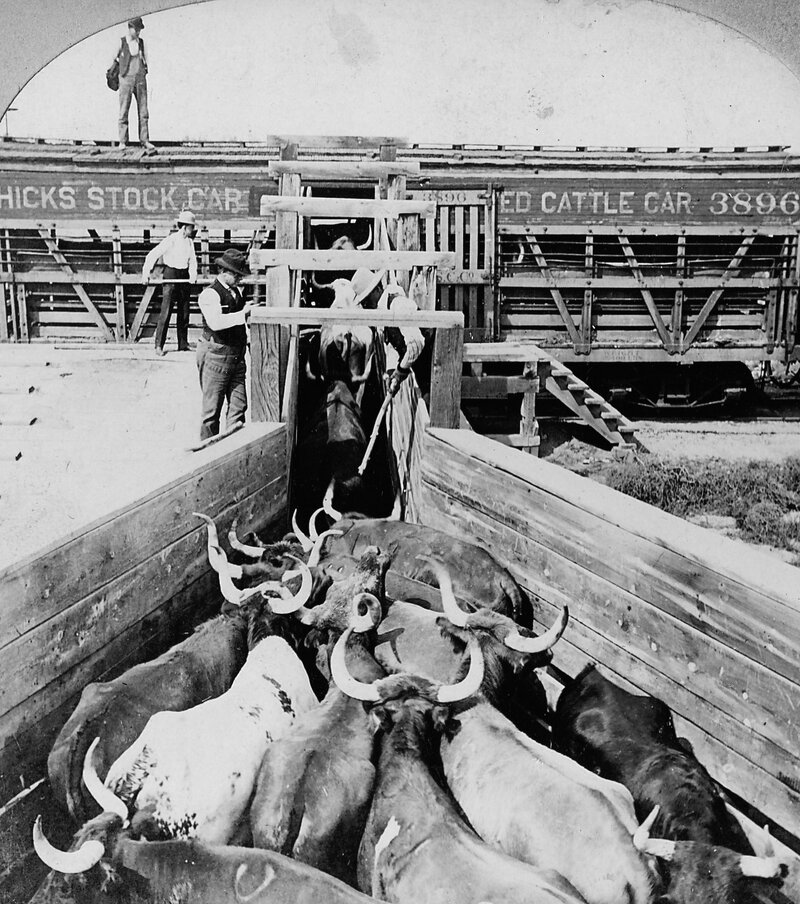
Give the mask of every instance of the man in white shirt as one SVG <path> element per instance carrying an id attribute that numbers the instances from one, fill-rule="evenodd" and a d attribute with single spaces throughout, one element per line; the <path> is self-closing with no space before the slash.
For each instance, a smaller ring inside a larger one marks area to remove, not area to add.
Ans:
<path id="1" fill-rule="evenodd" d="M 244 421 L 247 407 L 245 354 L 247 343 L 246 319 L 253 306 L 252 302 L 245 302 L 239 287 L 240 280 L 250 272 L 245 253 L 231 247 L 215 263 L 219 272 L 214 282 L 200 293 L 198 300 L 203 319 L 204 329 L 197 347 L 197 363 L 202 394 L 202 418 L 200 439 L 204 440 L 219 434 L 222 406 L 227 399 L 226 432 Z"/>
<path id="2" fill-rule="evenodd" d="M 145 25 L 140 16 L 128 21 L 128 34 L 123 37 L 115 59 L 119 64 L 119 142 L 121 147 L 127 146 L 129 139 L 129 114 L 132 98 L 136 97 L 138 118 L 139 141 L 146 149 L 148 154 L 156 153 L 156 149 L 149 139 L 149 116 L 146 79 L 148 66 L 143 39 L 139 36 Z"/>
<path id="3" fill-rule="evenodd" d="M 162 304 L 155 335 L 155 349 L 157 355 L 164 355 L 164 345 L 173 306 L 177 302 L 177 331 L 178 351 L 189 351 L 188 336 L 190 293 L 190 283 L 196 282 L 198 269 L 193 237 L 196 230 L 196 219 L 192 211 L 182 210 L 177 219 L 177 231 L 171 233 L 146 255 L 142 273 L 143 282 L 147 283 L 153 268 L 160 259 L 164 265 L 163 280 L 183 280 L 183 282 L 165 282 L 162 287 Z"/>
<path id="4" fill-rule="evenodd" d="M 383 271 L 374 272 L 361 267 L 353 276 L 351 283 L 355 296 L 354 303 L 365 309 L 391 310 L 398 313 L 413 313 L 419 310 L 413 300 L 407 297 L 400 286 L 394 285 L 383 286 Z M 425 348 L 426 338 L 418 327 L 386 327 L 383 332 L 383 340 L 396 350 L 398 357 L 398 364 L 390 376 L 389 391 L 393 396 L 410 373 L 412 365 L 416 362 Z M 429 384 L 429 375 L 419 371 L 416 376 L 421 387 Z"/>

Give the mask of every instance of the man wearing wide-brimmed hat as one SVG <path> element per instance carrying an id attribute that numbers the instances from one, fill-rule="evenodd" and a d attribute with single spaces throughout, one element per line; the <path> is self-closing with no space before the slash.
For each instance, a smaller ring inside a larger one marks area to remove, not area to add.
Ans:
<path id="1" fill-rule="evenodd" d="M 213 283 L 201 292 L 198 301 L 203 319 L 203 333 L 197 347 L 197 363 L 202 394 L 202 407 L 201 440 L 205 440 L 220 433 L 220 417 L 223 405 L 227 398 L 226 432 L 244 421 L 247 408 L 245 355 L 247 343 L 246 319 L 254 304 L 245 302 L 238 283 L 250 273 L 245 253 L 230 247 L 214 262 L 219 272 Z"/>
<path id="2" fill-rule="evenodd" d="M 365 309 L 375 309 L 390 310 L 398 313 L 411 314 L 418 311 L 417 305 L 405 295 L 401 287 L 395 284 L 383 285 L 384 271 L 373 271 L 361 267 L 355 273 L 351 280 L 355 304 Z M 425 347 L 425 337 L 418 327 L 386 327 L 383 331 L 383 339 L 397 351 L 398 363 L 390 375 L 389 390 L 393 396 L 411 372 L 411 367 L 417 360 Z M 428 374 L 419 374 L 420 386 L 427 386 L 429 379 Z"/>
<path id="3" fill-rule="evenodd" d="M 142 273 L 144 283 L 148 281 L 153 268 L 160 259 L 165 267 L 163 271 L 162 304 L 155 334 L 155 349 L 157 355 L 163 355 L 166 336 L 173 307 L 177 303 L 177 335 L 178 351 L 189 351 L 188 333 L 191 284 L 197 281 L 198 268 L 193 238 L 196 231 L 196 219 L 194 213 L 188 210 L 182 210 L 177 219 L 177 230 L 169 234 L 146 256 Z"/>

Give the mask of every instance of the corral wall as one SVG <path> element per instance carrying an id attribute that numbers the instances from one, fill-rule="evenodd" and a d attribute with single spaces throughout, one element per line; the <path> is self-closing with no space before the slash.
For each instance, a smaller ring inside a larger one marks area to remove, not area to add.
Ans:
<path id="1" fill-rule="evenodd" d="M 45 773 L 45 761 L 54 737 L 69 716 L 87 682 L 111 678 L 133 665 L 158 654 L 218 605 L 221 600 L 215 578 L 208 565 L 205 526 L 191 513 L 198 511 L 210 515 L 223 532 L 235 516 L 248 529 L 267 530 L 285 517 L 287 468 L 285 426 L 268 423 L 249 426 L 220 444 L 198 453 L 195 468 L 131 504 L 77 530 L 74 534 L 0 572 L 0 806 Z"/>
<path id="2" fill-rule="evenodd" d="M 800 744 L 800 654 L 800 590 L 796 570 L 732 540 L 725 539 L 589 480 L 467 431 L 428 429 L 414 458 L 421 471 L 409 479 L 415 490 L 415 517 L 421 522 L 479 543 L 492 551 L 531 594 L 538 625 L 551 625 L 560 606 L 569 605 L 571 616 L 567 631 L 557 647 L 555 665 L 572 676 L 589 661 L 597 661 L 605 675 L 629 689 L 658 696 L 674 710 L 677 730 L 693 744 L 696 754 L 718 781 L 792 836 L 795 849 L 800 833 Z"/>

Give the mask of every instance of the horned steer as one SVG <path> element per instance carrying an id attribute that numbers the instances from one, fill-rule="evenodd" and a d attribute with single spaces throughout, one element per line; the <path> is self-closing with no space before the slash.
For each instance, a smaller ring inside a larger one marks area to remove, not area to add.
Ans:
<path id="1" fill-rule="evenodd" d="M 483 660 L 477 641 L 470 641 L 470 667 L 464 679 L 454 686 L 441 686 L 413 676 L 392 676 L 368 685 L 348 674 L 344 655 L 349 630 L 336 643 L 331 660 L 332 676 L 341 689 L 355 698 L 367 701 L 382 730 L 376 787 L 359 857 L 359 885 L 364 892 L 401 904 L 417 904 L 428 901 L 438 904 L 558 904 L 576 904 L 585 900 L 563 877 L 552 871 L 536 869 L 484 844 L 465 824 L 449 796 L 434 778 L 441 766 L 437 748 L 439 734 L 457 731 L 457 722 L 451 717 L 451 705 L 476 693 L 483 679 Z"/>

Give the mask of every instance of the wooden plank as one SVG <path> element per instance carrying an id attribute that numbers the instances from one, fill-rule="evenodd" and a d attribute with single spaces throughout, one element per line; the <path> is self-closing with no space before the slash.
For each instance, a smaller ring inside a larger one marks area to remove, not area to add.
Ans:
<path id="1" fill-rule="evenodd" d="M 461 394 L 464 399 L 506 398 L 508 395 L 524 393 L 537 386 L 538 382 L 535 373 L 518 377 L 493 376 L 461 377 Z"/>
<path id="2" fill-rule="evenodd" d="M 215 449 L 195 454 L 192 468 L 180 477 L 137 501 L 103 517 L 40 551 L 0 571 L 0 648 L 121 574 L 181 535 L 195 531 L 197 524 L 191 513 L 201 506 L 211 516 L 248 495 L 247 486 L 251 474 L 279 473 L 285 469 L 285 429 L 281 426 L 250 425 L 231 438 L 224 452 Z"/>
<path id="3" fill-rule="evenodd" d="M 27 300 L 27 292 L 25 284 L 20 284 L 16 286 L 16 304 L 18 339 L 22 342 L 29 342 L 29 318 Z"/>
<path id="4" fill-rule="evenodd" d="M 209 279 L 211 274 L 210 265 L 210 255 L 209 228 L 205 225 L 200 228 L 200 273 L 204 279 Z"/>
<path id="5" fill-rule="evenodd" d="M 117 634 L 149 615 L 184 586 L 193 583 L 209 568 L 205 525 L 195 518 L 198 528 L 188 534 L 184 534 L 107 584 L 78 601 L 63 608 L 52 617 L 5 646 L 0 664 L 0 748 L 9 740 L 2 727 L 17 732 L 21 724 L 15 721 L 10 729 L 4 715 L 55 681 L 50 694 L 59 701 L 64 691 L 63 674 L 114 640 Z M 235 516 L 243 523 L 258 522 L 258 530 L 276 521 L 286 508 L 286 478 L 284 472 L 276 475 L 247 474 L 251 494 L 214 516 L 222 535 Z M 35 720 L 35 714 L 25 713 L 26 720 Z"/>
<path id="6" fill-rule="evenodd" d="M 463 325 L 445 328 L 438 328 L 435 335 L 431 381 L 430 410 L 430 422 L 432 426 L 458 428 L 460 421 L 460 392 L 462 373 Z"/>
<path id="7" fill-rule="evenodd" d="M 744 237 L 734 257 L 729 263 L 721 279 L 721 285 L 713 291 L 696 316 L 684 340 L 684 348 L 691 346 L 714 308 L 718 302 L 728 282 L 727 277 L 737 270 L 755 238 L 753 234 Z"/>
<path id="8" fill-rule="evenodd" d="M 447 268 L 455 267 L 455 254 L 445 252 L 401 251 L 382 251 L 303 250 L 259 249 L 250 254 L 250 267 L 256 269 L 285 265 L 297 270 L 353 270 L 364 267 L 374 270 L 389 269 L 410 269 L 429 266 Z"/>
<path id="9" fill-rule="evenodd" d="M 397 249 L 403 251 L 415 251 L 420 249 L 420 219 L 418 215 L 404 215 L 399 218 L 397 226 Z M 407 271 L 401 271 L 398 275 L 398 281 L 407 294 L 411 283 L 411 274 Z M 434 303 L 430 309 L 436 308 Z M 443 270 L 443 273 L 451 271 Z"/>
<path id="10" fill-rule="evenodd" d="M 624 589 L 632 589 L 667 614 L 681 620 L 796 683 L 800 683 L 800 664 L 795 653 L 800 646 L 800 594 L 795 569 L 741 543 L 725 538 L 603 486 L 545 462 L 535 462 L 523 456 L 512 457 L 477 434 L 455 432 L 435 434 L 453 449 L 494 467 L 511 480 L 517 478 L 530 485 L 525 498 L 534 498 L 527 511 L 546 504 L 548 516 L 567 519 L 563 528 L 568 529 L 580 512 L 582 523 L 594 516 L 605 521 L 604 534 L 614 549 L 624 550 L 624 561 L 605 554 L 601 561 L 587 560 L 586 568 L 597 568 L 597 574 Z M 561 529 L 556 529 L 551 539 L 554 549 L 560 550 Z"/>
<path id="11" fill-rule="evenodd" d="M 261 216 L 281 212 L 293 212 L 305 217 L 336 218 L 358 218 L 379 217 L 395 219 L 403 215 L 413 214 L 427 217 L 436 215 L 436 203 L 413 200 L 382 200 L 343 198 L 303 197 L 291 198 L 265 195 L 261 197 L 260 208 Z"/>
<path id="12" fill-rule="evenodd" d="M 522 363 L 549 359 L 549 354 L 532 342 L 509 342 L 500 343 L 492 342 L 477 343 L 477 342 L 466 343 L 463 350 L 464 362 L 501 362 Z"/>
<path id="13" fill-rule="evenodd" d="M 671 332 L 673 347 L 682 348 L 683 309 L 686 296 L 683 285 L 679 285 L 675 291 L 672 312 Z M 684 279 L 686 274 L 686 235 L 679 235 L 677 244 L 676 274 L 680 279 Z"/>
<path id="14" fill-rule="evenodd" d="M 283 174 L 298 174 L 305 180 L 325 180 L 370 181 L 395 174 L 418 177 L 420 173 L 420 163 L 416 161 L 332 161 L 283 160 L 281 161 L 268 161 L 268 171 L 271 176 Z"/>
<path id="15" fill-rule="evenodd" d="M 105 341 L 112 341 L 114 336 L 106 321 L 82 285 L 74 283 L 73 288 L 76 294 L 93 317 Z M 66 274 L 71 274 L 73 271 L 65 256 L 59 250 L 56 242 L 51 236 L 48 230 L 41 227 L 38 231 L 50 254 Z"/>
<path id="16" fill-rule="evenodd" d="M 250 371 L 251 380 L 250 395 L 251 416 L 254 422 L 280 422 L 279 367 L 280 327 L 279 322 L 267 323 L 254 322 L 251 317 L 250 340 L 251 366 Z"/>
<path id="17" fill-rule="evenodd" d="M 485 320 L 487 333 L 490 338 L 496 341 L 500 339 L 500 312 L 501 294 L 498 287 L 497 239 L 498 233 L 498 222 L 497 189 L 490 183 L 487 189 L 487 205 L 485 215 L 485 263 L 491 279 L 491 295 L 486 299 Z"/>
<path id="18" fill-rule="evenodd" d="M 450 328 L 463 325 L 463 316 L 460 312 L 418 311 L 408 314 L 391 311 L 352 309 L 345 312 L 341 309 L 278 307 L 260 307 L 252 310 L 251 325 L 261 324 L 305 325 L 309 326 L 335 322 L 342 323 L 365 324 L 375 326 L 409 326 Z"/>
<path id="19" fill-rule="evenodd" d="M 552 278 L 559 289 L 582 290 L 588 288 L 596 290 L 613 290 L 618 289 L 658 291 L 674 290 L 682 287 L 687 290 L 705 290 L 718 288 L 723 280 L 722 276 L 697 275 L 682 277 L 671 275 L 642 274 L 641 280 L 632 275 L 616 274 L 606 274 L 589 278 L 572 272 L 565 273 L 557 271 L 551 271 Z M 502 289 L 548 289 L 552 285 L 549 277 L 533 275 L 511 275 L 500 277 L 499 284 Z M 760 277 L 732 277 L 724 282 L 727 288 L 767 290 L 780 285 L 780 280 L 776 278 Z"/>
<path id="20" fill-rule="evenodd" d="M 464 268 L 464 254 L 465 242 L 464 229 L 465 223 L 464 210 L 464 206 L 458 206 L 453 209 L 453 230 L 454 248 L 456 255 L 456 270 Z M 464 288 L 460 286 L 456 286 L 453 291 L 454 299 L 454 309 L 464 312 L 466 317 L 467 311 L 465 311 L 465 292 Z M 473 326 L 474 324 L 465 319 L 465 326 Z"/>
<path id="21" fill-rule="evenodd" d="M 593 290 L 587 286 L 584 291 L 580 331 L 581 347 L 575 351 L 587 354 L 591 351 L 592 335 L 592 312 L 594 296 Z M 586 278 L 592 279 L 594 267 L 594 236 L 588 233 L 585 238 L 585 247 L 584 251 Z"/>
<path id="22" fill-rule="evenodd" d="M 452 245 L 450 231 L 450 209 L 446 207 L 439 207 L 439 250 L 442 252 L 449 252 Z M 442 310 L 448 311 L 453 309 L 453 290 L 440 285 L 439 293 L 440 299 L 440 306 Z M 453 257 L 453 269 L 456 265 L 455 254 Z"/>
<path id="23" fill-rule="evenodd" d="M 12 283 L 13 273 L 10 250 L 9 229 L 4 229 L 0 235 L 0 276 L 9 281 L 5 284 L 0 289 L 0 342 L 4 342 L 14 338 L 13 315 L 13 306 L 11 300 L 15 291 Z"/>

